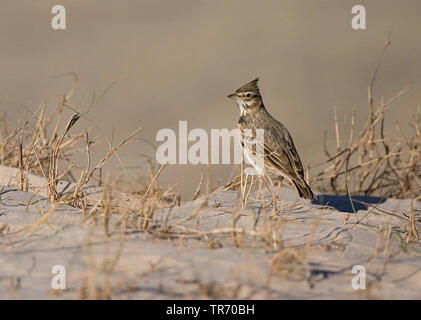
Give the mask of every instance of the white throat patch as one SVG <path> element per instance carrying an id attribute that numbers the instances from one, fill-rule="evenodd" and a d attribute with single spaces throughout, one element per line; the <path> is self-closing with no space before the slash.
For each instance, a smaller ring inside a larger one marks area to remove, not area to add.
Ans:
<path id="1" fill-rule="evenodd" d="M 237 101 L 237 103 L 240 109 L 240 115 L 244 115 L 245 111 L 245 109 L 242 102 L 241 101 Z"/>

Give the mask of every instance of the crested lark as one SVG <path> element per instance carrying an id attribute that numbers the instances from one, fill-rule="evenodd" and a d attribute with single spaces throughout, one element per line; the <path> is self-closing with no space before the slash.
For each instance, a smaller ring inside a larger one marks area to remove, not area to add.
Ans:
<path id="1" fill-rule="evenodd" d="M 307 183 L 304 178 L 304 172 L 302 164 L 290 134 L 285 126 L 271 116 L 265 108 L 257 83 L 258 78 L 236 90 L 236 92 L 227 96 L 237 101 L 240 111 L 240 117 L 238 122 L 238 126 L 242 134 L 242 139 L 256 139 L 256 129 L 264 129 L 264 144 L 263 148 L 264 154 L 264 171 L 278 177 L 282 176 L 292 182 L 296 188 L 300 197 L 307 199 L 316 199 L 316 197 Z M 249 159 L 256 154 L 256 147 L 248 147 L 244 140 L 241 141 L 246 155 Z M 247 137 L 246 131 L 250 132 L 253 135 Z M 260 172 L 263 168 L 256 168 Z"/>

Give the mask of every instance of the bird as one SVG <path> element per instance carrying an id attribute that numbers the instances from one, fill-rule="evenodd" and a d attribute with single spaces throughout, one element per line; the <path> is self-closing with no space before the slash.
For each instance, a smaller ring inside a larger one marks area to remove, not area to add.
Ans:
<path id="1" fill-rule="evenodd" d="M 252 163 L 258 171 L 280 178 L 285 178 L 293 184 L 301 198 L 313 200 L 317 198 L 310 187 L 305 180 L 303 166 L 291 136 L 286 126 L 281 123 L 269 114 L 265 106 L 258 85 L 259 77 L 237 89 L 234 93 L 228 95 L 228 97 L 236 101 L 240 111 L 240 117 L 238 121 L 238 128 L 241 134 L 240 142 L 243 147 L 244 153 L 248 159 L 256 155 L 256 146 L 244 142 L 256 139 L 256 129 L 263 129 L 263 158 L 263 168 L 259 167 Z M 245 132 L 249 132 L 248 136 Z"/>

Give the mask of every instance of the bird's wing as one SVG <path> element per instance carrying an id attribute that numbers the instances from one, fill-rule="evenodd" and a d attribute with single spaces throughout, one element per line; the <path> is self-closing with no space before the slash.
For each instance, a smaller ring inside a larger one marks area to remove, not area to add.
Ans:
<path id="1" fill-rule="evenodd" d="M 275 125 L 265 128 L 264 133 L 264 164 L 267 170 L 281 175 L 289 179 L 304 178 L 304 172 L 302 164 L 292 139 L 286 127 L 279 123 Z M 240 126 L 239 126 L 241 138 L 240 141 L 242 146 L 246 152 L 256 157 L 256 130 L 245 130 Z"/>
<path id="2" fill-rule="evenodd" d="M 264 143 L 265 157 L 265 165 L 269 166 L 269 170 L 281 173 L 283 175 L 293 179 L 297 177 L 304 178 L 304 172 L 302 164 L 292 139 L 287 129 L 279 123 L 279 125 L 270 127 L 271 128 L 265 130 L 265 139 Z"/>

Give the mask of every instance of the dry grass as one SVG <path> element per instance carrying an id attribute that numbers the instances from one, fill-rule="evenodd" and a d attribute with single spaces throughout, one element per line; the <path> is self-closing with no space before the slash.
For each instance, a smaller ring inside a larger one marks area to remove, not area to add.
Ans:
<path id="1" fill-rule="evenodd" d="M 28 191 L 30 186 L 27 177 L 28 172 L 44 177 L 47 182 L 45 186 L 48 191 L 48 197 L 51 203 L 58 201 L 81 207 L 84 200 L 84 189 L 92 182 L 100 185 L 102 181 L 101 170 L 112 155 L 117 155 L 117 151 L 130 141 L 141 129 L 140 127 L 114 147 L 107 138 L 106 140 L 109 146 L 108 150 L 101 160 L 93 167 L 91 163 L 91 149 L 95 144 L 95 139 L 91 140 L 88 129 L 74 134 L 74 128 L 81 119 L 91 120 L 86 116 L 98 101 L 94 99 L 86 112 L 77 111 L 77 108 L 72 106 L 69 101 L 74 93 L 77 85 L 77 78 L 74 74 L 74 84 L 69 93 L 64 95 L 56 108 L 50 116 L 46 116 L 46 102 L 42 103 L 24 122 L 21 126 L 9 132 L 5 113 L 1 118 L 0 164 L 6 166 L 20 168 L 19 180 L 19 190 Z M 72 194 L 65 196 L 58 191 L 57 184 L 61 180 L 75 183 Z M 75 157 L 85 151 L 87 159 L 85 168 L 76 163 Z M 71 114 L 66 122 L 66 110 L 71 110 Z M 98 177 L 93 177 L 96 172 L 100 173 Z M 66 125 L 62 127 L 65 120 Z M 108 87 L 104 94 L 108 91 Z"/>
<path id="2" fill-rule="evenodd" d="M 414 199 L 419 199 L 421 195 L 421 108 L 415 109 L 410 125 L 413 133 L 408 137 L 403 134 L 400 125 L 396 123 L 396 135 L 388 138 L 385 133 L 385 118 L 387 111 L 397 99 L 408 90 L 408 86 L 401 90 L 389 99 L 381 98 L 379 102 L 374 101 L 373 89 L 383 56 L 390 43 L 389 39 L 385 45 L 379 62 L 368 88 L 368 118 L 366 123 L 359 133 L 355 134 L 356 109 L 353 110 L 348 138 L 342 136 L 337 115 L 335 110 L 334 120 L 336 137 L 336 149 L 333 153 L 327 149 L 325 136 L 324 150 L 328 159 L 324 162 L 311 166 L 310 168 L 324 167 L 310 179 L 311 184 L 317 188 L 320 192 L 337 195 L 362 195 L 379 196 L 387 198 Z"/>
<path id="3" fill-rule="evenodd" d="M 286 223 L 302 223 L 284 218 L 283 211 L 294 210 L 290 204 L 277 206 L 272 181 L 245 177 L 243 172 L 232 182 L 227 185 L 212 189 L 210 185 L 210 172 L 208 167 L 206 180 L 202 175 L 193 197 L 201 203 L 188 215 L 174 219 L 172 214 L 181 204 L 181 198 L 172 191 L 173 186 L 165 190 L 159 184 L 159 177 L 165 168 L 150 161 L 150 172 L 144 172 L 137 180 L 124 178 L 110 180 L 107 176 L 103 177 L 102 168 L 113 155 L 118 156 L 118 150 L 123 147 L 139 132 L 140 127 L 114 147 L 105 136 L 109 149 L 95 166 L 91 162 L 91 152 L 97 140 L 90 137 L 90 130 L 74 133 L 80 120 L 89 120 L 87 114 L 97 102 L 93 101 L 85 112 L 79 111 L 69 103 L 76 88 L 77 80 L 76 76 L 74 85 L 68 94 L 64 95 L 58 106 L 50 116 L 46 115 L 46 103 L 42 104 L 19 128 L 9 131 L 5 114 L 1 119 L 0 161 L 2 165 L 19 168 L 18 186 L 23 192 L 30 189 L 27 173 L 32 173 L 45 178 L 51 209 L 37 222 L 12 235 L 13 239 L 34 231 L 49 218 L 60 202 L 79 208 L 85 216 L 82 224 L 103 225 L 105 238 L 109 241 L 115 236 L 119 237 L 120 245 L 116 253 L 104 257 L 103 263 L 89 262 L 79 290 L 79 298 L 86 299 L 98 298 L 105 299 L 112 298 L 113 292 L 110 277 L 120 258 L 127 230 L 136 230 L 183 245 L 183 240 L 194 239 L 200 240 L 210 249 L 220 248 L 231 241 L 231 245 L 237 248 L 261 249 L 268 253 L 270 269 L 266 286 L 270 287 L 271 279 L 275 276 L 306 281 L 312 286 L 306 254 L 313 250 L 329 250 L 313 244 L 313 235 L 321 219 L 309 219 L 313 226 L 306 244 L 292 248 L 283 245 L 283 231 Z M 415 111 L 411 125 L 413 133 L 410 137 L 403 136 L 400 126 L 396 125 L 396 137 L 386 137 L 384 129 L 386 111 L 395 100 L 405 92 L 407 87 L 388 100 L 373 101 L 373 88 L 381 62 L 381 58 L 369 86 L 367 124 L 355 135 L 356 110 L 352 115 L 349 137 L 342 139 L 338 118 L 335 112 L 336 150 L 332 154 L 325 145 L 325 152 L 328 158 L 325 162 L 313 165 L 312 169 L 324 167 L 309 180 L 314 188 L 323 193 L 338 195 L 375 195 L 385 197 L 409 198 L 416 202 L 421 196 L 421 112 L 419 108 Z M 242 284 L 226 287 L 204 282 L 197 278 L 197 293 L 208 298 L 237 298 Z M 224 190 L 240 189 L 240 197 L 237 209 L 227 210 L 211 204 L 209 200 L 213 192 Z M 202 230 L 201 221 L 203 212 L 213 205 L 212 210 L 232 217 L 232 225 Z M 247 209 L 247 203 L 258 182 L 257 198 L 260 202 L 259 212 L 253 216 L 254 222 L 252 228 L 243 228 L 239 222 L 244 215 L 251 214 Z M 416 217 L 412 201 L 407 218 L 408 222 L 407 229 L 401 237 L 406 243 L 419 240 Z M 85 190 L 91 184 L 101 185 L 103 197 L 92 202 L 87 200 Z M 57 186 L 60 179 L 74 182 L 72 193 L 61 194 Z M 387 254 L 391 235 L 394 230 L 389 226 L 380 232 L 387 233 L 383 251 Z M 82 152 L 86 154 L 85 166 L 78 165 L 74 159 Z M 8 226 L 0 225 L 0 235 L 7 232 Z M 111 224 L 113 214 L 118 216 L 117 223 Z M 382 58 L 390 42 L 388 41 L 383 49 Z M 200 194 L 204 183 L 206 190 L 205 194 Z M 103 275 L 103 282 L 99 283 L 98 275 Z M 344 225 L 348 224 L 349 215 L 344 221 Z M 272 205 L 268 204 L 268 199 L 272 199 Z"/>

